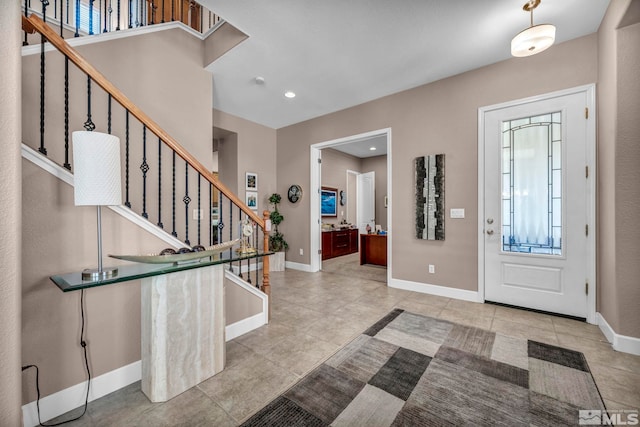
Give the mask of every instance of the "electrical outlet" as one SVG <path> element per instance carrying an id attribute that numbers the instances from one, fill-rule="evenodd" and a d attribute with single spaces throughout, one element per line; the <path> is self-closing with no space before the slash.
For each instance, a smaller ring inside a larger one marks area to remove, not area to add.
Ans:
<path id="1" fill-rule="evenodd" d="M 435 266 L 431 264 L 429 264 L 428 269 L 428 270 L 430 274 L 434 274 L 435 272 Z"/>
<path id="2" fill-rule="evenodd" d="M 193 212 L 193 219 L 195 220 L 199 220 L 203 219 L 203 209 L 194 209 Z"/>
<path id="3" fill-rule="evenodd" d="M 303 255 L 303 250 L 301 247 L 299 250 L 299 255 L 303 256 L 301 255 Z"/>

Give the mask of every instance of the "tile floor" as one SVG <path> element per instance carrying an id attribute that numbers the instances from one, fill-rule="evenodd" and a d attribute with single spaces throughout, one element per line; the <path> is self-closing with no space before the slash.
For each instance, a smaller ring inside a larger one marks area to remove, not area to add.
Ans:
<path id="1" fill-rule="evenodd" d="M 508 336 L 528 338 L 584 352 L 608 409 L 640 409 L 640 357 L 614 351 L 596 326 L 568 319 L 498 306 L 474 303 L 389 288 L 383 282 L 386 270 L 375 267 L 350 267 L 344 275 L 338 265 L 350 260 L 344 257 L 324 262 L 325 271 L 313 274 L 292 270 L 272 273 L 272 319 L 270 324 L 227 343 L 227 366 L 223 372 L 167 402 L 158 404 L 150 403 L 141 390 L 138 382 L 90 403 L 86 415 L 69 426 L 236 426 L 251 415 L 364 330 L 395 307 L 418 313 L 492 330 Z M 57 422 L 74 417 L 82 411 L 81 407 L 50 422 Z M 354 274 L 359 268 L 362 274 Z M 358 260 L 352 255 L 354 264 Z"/>

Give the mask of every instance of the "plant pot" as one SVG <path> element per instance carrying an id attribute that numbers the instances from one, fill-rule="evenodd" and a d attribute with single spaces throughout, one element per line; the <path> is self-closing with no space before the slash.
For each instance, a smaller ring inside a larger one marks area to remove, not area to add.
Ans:
<path id="1" fill-rule="evenodd" d="M 274 254 L 270 255 L 269 256 L 269 270 L 272 271 L 284 271 L 285 269 L 285 252 L 275 252 Z"/>

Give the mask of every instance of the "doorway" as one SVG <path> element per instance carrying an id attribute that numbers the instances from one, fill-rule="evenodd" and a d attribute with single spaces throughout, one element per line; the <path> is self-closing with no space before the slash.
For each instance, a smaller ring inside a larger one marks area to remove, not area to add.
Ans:
<path id="1" fill-rule="evenodd" d="M 485 300 L 582 318 L 595 323 L 595 92 L 595 87 L 591 85 L 493 106 L 481 108 L 479 113 L 479 289 Z"/>
<path id="2" fill-rule="evenodd" d="M 391 129 L 387 128 L 310 145 L 310 186 L 311 194 L 320 194 L 322 183 L 321 150 L 327 148 L 334 148 L 345 145 L 352 144 L 367 139 L 379 137 L 384 139 L 384 144 L 386 145 L 387 195 L 387 229 L 389 234 L 391 234 L 392 215 L 392 197 L 391 178 L 392 174 L 391 165 Z M 310 252 L 311 256 L 310 265 L 310 271 L 315 272 L 319 271 L 322 263 L 320 249 L 321 251 L 321 228 L 320 197 L 310 197 Z M 391 239 L 388 239 L 388 246 L 387 248 L 388 258 L 387 278 L 391 277 Z"/>

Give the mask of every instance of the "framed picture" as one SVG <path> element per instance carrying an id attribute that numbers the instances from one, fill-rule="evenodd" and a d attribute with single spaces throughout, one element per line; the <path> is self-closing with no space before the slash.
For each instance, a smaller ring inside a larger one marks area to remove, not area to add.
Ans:
<path id="1" fill-rule="evenodd" d="M 248 172 L 246 172 L 246 188 L 244 189 L 248 190 L 257 191 L 258 189 L 258 177 L 256 173 Z"/>
<path id="2" fill-rule="evenodd" d="M 337 217 L 337 197 L 338 191 L 336 188 L 326 187 L 322 187 L 321 192 L 321 215 L 324 217 Z"/>
<path id="3" fill-rule="evenodd" d="M 258 193 L 255 191 L 246 191 L 245 194 L 245 204 L 251 209 L 255 211 L 259 210 L 258 209 Z"/>

